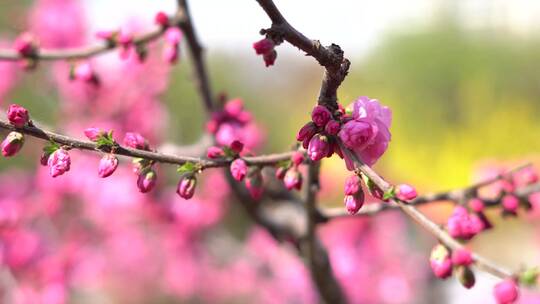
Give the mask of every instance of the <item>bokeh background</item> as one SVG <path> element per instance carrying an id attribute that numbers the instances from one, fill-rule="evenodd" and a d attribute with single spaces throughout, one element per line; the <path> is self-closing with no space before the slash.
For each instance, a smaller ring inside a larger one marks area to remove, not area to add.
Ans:
<path id="1" fill-rule="evenodd" d="M 276 2 L 288 20 L 309 37 L 341 45 L 352 64 L 350 74 L 339 91 L 339 100 L 347 105 L 360 95 L 368 95 L 391 107 L 394 115 L 390 148 L 375 167 L 390 181 L 414 183 L 420 192 L 439 191 L 467 185 L 476 179 L 485 167 L 511 167 L 528 161 L 539 165 L 540 137 L 540 3 L 532 0 L 464 0 L 364 1 L 282 0 Z M 195 25 L 205 47 L 214 90 L 243 100 L 264 131 L 266 140 L 258 151 L 279 152 L 290 148 L 296 132 L 307 119 L 318 93 L 323 69 L 288 44 L 279 45 L 276 65 L 267 69 L 250 45 L 259 38 L 258 31 L 270 23 L 255 1 L 232 1 L 198 0 L 191 3 Z M 377 295 L 354 298 L 360 303 L 489 303 L 494 278 L 477 273 L 477 286 L 468 292 L 453 280 L 437 283 L 430 278 L 427 260 L 429 248 L 435 242 L 419 228 L 396 213 L 372 221 L 359 220 L 323 227 L 329 245 L 350 231 L 366 236 L 351 240 L 353 244 L 332 255 L 335 261 L 342 261 L 348 271 L 361 272 L 369 260 L 385 265 L 369 271 L 385 278 L 369 281 Z M 243 249 L 248 254 L 228 253 L 241 256 L 234 266 L 220 267 L 219 276 L 231 276 L 238 285 L 246 276 L 242 267 L 254 267 L 245 257 L 271 264 L 275 273 L 290 263 L 302 268 L 290 247 L 283 249 L 264 236 L 257 237 L 250 222 L 232 200 L 220 197 L 219 203 L 227 206 L 205 230 L 202 241 L 198 231 L 193 238 L 204 244 L 195 251 L 213 262 L 194 260 L 190 265 L 179 265 L 177 273 L 167 274 L 168 265 L 184 257 L 175 255 L 160 269 L 134 274 L 159 280 L 163 276 L 189 276 L 183 281 L 171 283 L 173 292 L 142 284 L 135 299 L 129 296 L 131 283 L 138 280 L 129 273 L 132 265 L 152 263 L 156 257 L 151 254 L 134 257 L 135 262 L 126 269 L 103 270 L 100 277 L 105 283 L 94 288 L 70 282 L 67 302 L 82 303 L 207 302 L 200 284 L 227 286 L 224 278 L 216 279 L 215 256 L 229 246 L 215 239 L 230 239 L 234 243 L 250 242 L 258 244 Z M 140 32 L 151 27 L 154 14 L 159 10 L 174 12 L 175 1 L 126 0 L 50 1 L 3 0 L 0 4 L 0 36 L 6 46 L 21 32 L 30 28 L 55 33 L 66 33 L 66 42 L 51 42 L 54 47 L 65 47 L 97 43 L 93 36 L 94 31 L 134 24 Z M 84 97 L 68 92 L 69 84 L 62 83 L 62 67 L 43 62 L 37 71 L 24 72 L 12 67 L 0 67 L 0 98 L 3 107 L 13 102 L 24 105 L 38 122 L 81 137 L 82 124 L 111 118 L 92 110 L 108 107 L 97 97 Z M 119 128 L 126 131 L 144 121 L 156 145 L 166 142 L 185 144 L 196 142 L 203 132 L 204 114 L 193 86 L 189 59 L 183 53 L 181 62 L 165 72 L 148 73 L 143 69 L 140 76 L 110 82 L 124 91 L 109 98 L 130 98 L 132 87 L 150 82 L 166 73 L 167 80 L 147 95 L 160 107 L 153 112 L 143 106 Z M 472 241 L 472 248 L 514 271 L 525 265 L 535 265 L 539 260 L 539 223 L 534 216 L 502 220 L 496 211 L 488 213 L 497 227 Z M 92 203 L 90 198 L 46 197 L 47 189 L 58 187 L 67 180 L 43 178 L 43 182 L 29 181 L 42 170 L 38 168 L 39 142 L 30 139 L 23 154 L 9 160 L 0 159 L 0 168 L 5 184 L 17 188 L 28 187 L 21 196 L 37 205 L 48 199 L 63 204 L 79 200 Z M 346 174 L 341 159 L 324 161 L 322 203 L 329 206 L 341 206 L 341 186 Z M 85 240 L 83 248 L 97 252 L 103 266 L 140 245 L 140 252 L 153 251 L 155 245 L 147 238 L 128 237 L 117 231 L 119 253 L 97 242 L 94 247 Z M 299 279 L 307 295 L 278 298 L 253 292 L 248 286 L 212 300 L 225 303 L 254 302 L 244 294 L 256 294 L 257 302 L 313 302 L 309 280 Z M 172 190 L 177 179 L 172 169 L 161 166 L 161 191 L 165 192 L 156 201 L 165 200 L 182 209 Z M 449 204 L 422 209 L 442 223 L 452 210 Z M 159 233 L 164 227 L 151 221 L 143 228 L 136 222 L 137 234 Z M 37 267 L 30 262 L 20 276 L 11 273 L 12 280 L 24 282 Z M 128 229 L 144 211 L 114 207 L 115 212 L 131 213 Z M 137 190 L 131 185 L 108 190 L 120 197 Z M 86 184 L 99 192 L 108 179 Z M 362 253 L 373 242 L 379 245 L 377 253 Z M 114 53 L 100 59 L 109 64 L 119 60 Z M 249 250 L 268 252 L 268 256 L 253 258 Z M 53 251 L 36 253 L 33 262 L 40 256 L 59 256 Z M 43 227 L 32 222 L 32 231 L 43 236 Z M 275 281 L 287 282 L 288 274 L 280 274 L 273 277 Z M 83 160 L 90 171 L 96 159 L 88 157 Z M 103 219 L 94 214 L 89 221 L 98 226 Z M 120 108 L 129 112 L 139 100 Z M 63 233 L 75 224 L 56 226 Z M 267 289 L 287 287 L 268 282 Z M 175 227 L 166 238 L 182 233 Z M 31 283 L 37 294 L 43 284 Z M 149 112 L 161 113 L 157 123 Z M 46 9 L 52 17 L 38 17 Z M 205 276 L 198 273 L 205 267 L 210 267 Z M 360 275 L 353 284 L 364 285 Z M 70 33 L 73 24 L 80 26 L 75 33 Z M 3 200 L 11 188 L 1 190 Z M 389 297 L 388 290 L 403 292 Z M 110 195 L 100 198 L 106 206 Z M 65 118 L 72 113 L 81 120 Z M 346 258 L 354 259 L 356 264 L 347 264 Z M 142 199 L 137 195 L 125 202 Z M 17 198 L 13 204 L 21 204 L 23 199 Z M 305 269 L 296 274 L 305 277 Z M 159 57 L 152 65 L 160 66 Z M 82 183 L 82 177 L 72 183 Z"/>

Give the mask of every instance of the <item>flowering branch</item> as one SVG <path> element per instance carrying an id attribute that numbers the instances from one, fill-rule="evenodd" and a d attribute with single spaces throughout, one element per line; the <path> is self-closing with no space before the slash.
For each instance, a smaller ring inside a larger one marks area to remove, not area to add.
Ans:
<path id="1" fill-rule="evenodd" d="M 142 158 L 150 161 L 181 165 L 188 163 L 193 163 L 198 169 L 203 170 L 209 168 L 226 167 L 230 165 L 232 159 L 219 159 L 211 160 L 198 157 L 182 156 L 172 155 L 121 146 L 117 144 L 112 147 L 108 146 L 100 147 L 98 143 L 76 139 L 71 137 L 44 130 L 36 126 L 25 126 L 18 128 L 3 120 L 0 120 L 0 128 L 25 134 L 71 148 L 85 150 L 100 152 L 109 152 L 113 149 L 115 154 L 136 158 Z M 250 157 L 243 157 L 247 164 L 255 166 L 272 166 L 281 161 L 290 159 L 293 152 L 284 152 L 286 153 L 273 154 Z"/>

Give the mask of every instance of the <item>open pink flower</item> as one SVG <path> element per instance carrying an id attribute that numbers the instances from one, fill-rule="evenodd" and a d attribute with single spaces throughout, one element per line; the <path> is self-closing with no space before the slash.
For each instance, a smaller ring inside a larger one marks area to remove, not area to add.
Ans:
<path id="1" fill-rule="evenodd" d="M 359 158 L 368 165 L 373 165 L 382 155 L 387 149 L 391 136 L 389 129 L 392 115 L 389 108 L 380 104 L 377 100 L 363 96 L 354 102 L 353 109 L 352 120 L 345 123 L 338 134 L 344 145 L 354 153 Z M 345 155 L 346 166 L 350 170 L 354 170 L 353 162 Z"/>

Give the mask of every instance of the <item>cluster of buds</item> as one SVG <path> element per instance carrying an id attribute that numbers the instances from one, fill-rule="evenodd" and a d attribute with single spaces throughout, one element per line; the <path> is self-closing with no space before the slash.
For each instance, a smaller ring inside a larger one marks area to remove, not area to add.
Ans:
<path id="1" fill-rule="evenodd" d="M 84 130 L 84 133 L 86 137 L 97 144 L 98 148 L 108 148 L 111 152 L 111 153 L 104 155 L 100 161 L 98 168 L 98 176 L 102 178 L 108 177 L 113 174 L 118 166 L 119 161 L 117 157 L 113 153 L 114 150 L 117 144 L 113 137 L 113 131 L 104 131 L 98 128 L 92 127 Z"/>
<path id="2" fill-rule="evenodd" d="M 25 138 L 23 134 L 16 131 L 12 131 L 6 137 L 1 144 L 2 155 L 5 157 L 10 157 L 16 155 L 21 149 L 24 143 Z M 11 125 L 12 125 L 18 128 L 22 128 L 30 122 L 28 110 L 21 106 L 16 104 L 11 104 L 8 109 L 7 113 L 7 117 Z"/>
<path id="3" fill-rule="evenodd" d="M 278 164 L 276 170 L 275 175 L 277 179 L 283 180 L 284 185 L 289 191 L 294 189 L 301 190 L 303 181 L 302 173 L 300 172 L 299 167 L 305 160 L 304 153 L 299 151 L 295 151 L 292 155 L 290 160 Z"/>
<path id="4" fill-rule="evenodd" d="M 473 258 L 471 252 L 464 248 L 457 249 L 451 252 L 448 248 L 441 244 L 437 244 L 431 251 L 430 264 L 432 270 L 435 276 L 441 279 L 445 279 L 449 277 L 454 273 L 458 280 L 465 288 L 469 289 L 473 287 L 475 283 L 475 278 L 474 274 L 470 268 L 473 262 Z"/>
<path id="5" fill-rule="evenodd" d="M 352 215 L 357 213 L 360 209 L 364 203 L 365 197 L 364 190 L 363 192 L 361 180 L 357 175 L 352 175 L 347 178 L 345 182 L 344 191 L 345 196 L 344 199 L 345 207 L 348 213 Z"/>
<path id="6" fill-rule="evenodd" d="M 153 162 L 146 159 L 140 158 L 132 158 L 133 172 L 138 176 L 137 183 L 138 190 L 142 193 L 146 193 L 150 191 L 155 187 L 157 180 L 157 175 L 153 167 Z M 148 141 L 140 134 L 135 132 L 127 132 L 124 137 L 123 142 L 124 146 L 135 149 L 151 151 Z"/>
<path id="7" fill-rule="evenodd" d="M 303 147 L 307 150 L 307 154 L 312 161 L 318 161 L 326 157 L 331 157 L 335 151 L 341 157 L 343 157 L 335 136 L 337 135 L 341 127 L 341 123 L 333 119 L 334 115 L 325 106 L 319 105 L 312 110 L 312 121 L 303 126 L 298 133 L 296 139 L 302 142 Z M 342 112 L 337 111 L 336 116 L 341 116 Z"/>
<path id="8" fill-rule="evenodd" d="M 245 110 L 241 99 L 234 99 L 225 103 L 222 110 L 213 112 L 211 119 L 207 122 L 206 127 L 207 131 L 215 137 L 217 144 L 221 146 L 230 145 L 235 141 L 241 141 L 246 142 L 242 138 L 242 130 L 251 122 L 252 118 L 251 113 Z"/>
<path id="9" fill-rule="evenodd" d="M 38 53 L 39 45 L 37 41 L 34 36 L 30 33 L 24 32 L 16 38 L 13 47 L 20 57 L 22 57 L 21 63 L 22 67 L 27 69 L 31 69 L 35 67 L 37 63 L 36 57 Z"/>
<path id="10" fill-rule="evenodd" d="M 452 215 L 449 218 L 447 222 L 447 230 L 450 236 L 463 240 L 470 240 L 477 234 L 484 230 L 486 227 L 483 220 L 476 214 L 470 214 L 466 208 L 460 205 L 459 205 L 454 208 Z"/>
<path id="11" fill-rule="evenodd" d="M 262 55 L 266 68 L 267 67 L 274 65 L 275 61 L 277 57 L 277 53 L 275 49 L 276 44 L 274 40 L 270 38 L 265 38 L 261 40 L 254 43 L 253 44 L 253 48 L 255 51 L 257 55 Z"/>

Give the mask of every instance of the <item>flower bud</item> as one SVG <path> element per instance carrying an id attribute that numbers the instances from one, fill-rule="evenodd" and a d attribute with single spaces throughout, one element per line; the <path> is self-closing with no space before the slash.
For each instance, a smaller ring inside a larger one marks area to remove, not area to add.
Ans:
<path id="1" fill-rule="evenodd" d="M 195 176 L 190 174 L 190 175 L 183 177 L 178 184 L 176 193 L 181 197 L 185 199 L 189 199 L 193 197 L 196 188 L 197 180 Z"/>
<path id="2" fill-rule="evenodd" d="M 284 177 L 284 181 L 285 187 L 289 190 L 295 189 L 300 190 L 302 186 L 302 175 L 296 168 L 292 168 L 288 170 L 287 171 Z"/>
<path id="3" fill-rule="evenodd" d="M 334 120 L 329 120 L 325 126 L 325 132 L 326 132 L 330 135 L 337 135 L 341 127 L 340 123 Z"/>
<path id="4" fill-rule="evenodd" d="M 299 131 L 296 137 L 297 141 L 311 140 L 312 137 L 316 134 L 317 130 L 316 126 L 313 122 L 309 122 L 303 126 Z"/>
<path id="5" fill-rule="evenodd" d="M 138 188 L 141 193 L 146 193 L 152 190 L 154 187 L 156 183 L 157 178 L 157 174 L 155 172 L 152 168 L 147 168 L 143 170 L 142 170 L 138 176 L 137 185 Z"/>
<path id="6" fill-rule="evenodd" d="M 133 158 L 132 160 L 133 168 L 132 170 L 135 175 L 139 175 L 144 169 L 150 166 L 150 161 L 146 159 L 142 158 Z"/>
<path id="7" fill-rule="evenodd" d="M 91 65 L 87 62 L 86 62 L 79 64 L 75 67 L 74 71 L 74 75 L 75 79 L 87 82 L 93 82 L 97 79 Z"/>
<path id="8" fill-rule="evenodd" d="M 364 192 L 360 189 L 359 191 L 352 195 L 346 195 L 344 199 L 345 206 L 347 211 L 350 215 L 353 215 L 357 213 L 363 205 L 365 198 Z"/>
<path id="9" fill-rule="evenodd" d="M 99 129 L 100 128 L 91 127 L 84 130 L 84 132 L 85 136 L 92 141 L 97 141 L 103 134 L 104 136 L 104 132 Z"/>
<path id="10" fill-rule="evenodd" d="M 174 64 L 178 62 L 179 54 L 179 50 L 178 45 L 166 44 L 163 48 L 163 54 L 162 52 L 163 59 L 166 63 L 170 64 Z"/>
<path id="11" fill-rule="evenodd" d="M 214 146 L 212 146 L 207 149 L 207 156 L 209 159 L 213 159 L 220 158 L 224 156 L 224 152 L 220 147 Z"/>
<path id="12" fill-rule="evenodd" d="M 317 105 L 313 110 L 311 115 L 312 119 L 313 122 L 319 127 L 323 127 L 329 122 L 332 117 L 331 113 L 326 107 L 321 105 Z"/>
<path id="13" fill-rule="evenodd" d="M 471 253 L 468 249 L 462 248 L 458 248 L 452 252 L 452 263 L 456 266 L 468 266 L 472 264 L 473 263 L 473 259 Z"/>
<path id="14" fill-rule="evenodd" d="M 149 146 L 147 141 L 141 134 L 134 132 L 127 132 L 125 135 L 123 142 L 125 146 L 137 149 L 148 150 Z"/>
<path id="15" fill-rule="evenodd" d="M 264 190 L 263 185 L 263 180 L 261 170 L 257 168 L 254 168 L 254 169 L 250 171 L 246 180 L 245 179 L 245 184 L 251 196 L 254 200 L 260 200 L 262 196 Z"/>
<path id="16" fill-rule="evenodd" d="M 36 54 L 37 48 L 37 44 L 33 35 L 27 32 L 25 32 L 18 36 L 14 43 L 14 48 L 17 52 L 20 55 L 24 57 L 30 57 Z"/>
<path id="17" fill-rule="evenodd" d="M 461 284 L 463 286 L 468 289 L 472 288 L 475 284 L 475 278 L 474 274 L 470 268 L 465 266 L 460 266 L 456 268 L 456 272 L 455 274 L 458 280 Z"/>
<path id="18" fill-rule="evenodd" d="M 515 303 L 519 296 L 519 291 L 518 287 L 516 283 L 513 279 L 507 279 L 495 285 L 493 291 L 494 296 L 498 304 L 508 304 Z"/>
<path id="19" fill-rule="evenodd" d="M 18 152 L 19 152 L 22 147 L 24 143 L 24 137 L 22 133 L 16 132 L 12 131 L 14 132 L 10 132 L 4 140 L 1 145 L 2 155 L 5 157 L 9 157 L 13 156 Z"/>
<path id="20" fill-rule="evenodd" d="M 160 26 L 163 27 L 167 27 L 169 24 L 169 18 L 166 13 L 165 13 L 161 11 L 155 15 L 154 20 L 155 24 Z"/>
<path id="21" fill-rule="evenodd" d="M 513 215 L 517 214 L 517 210 L 519 206 L 519 200 L 516 196 L 511 194 L 506 194 L 502 199 L 502 206 L 504 211 L 508 213 Z"/>
<path id="22" fill-rule="evenodd" d="M 7 113 L 7 117 L 10 123 L 16 127 L 20 128 L 27 124 L 29 120 L 29 115 L 28 110 L 21 106 L 16 104 L 11 104 L 8 109 Z"/>
<path id="23" fill-rule="evenodd" d="M 242 159 L 238 158 L 240 159 L 236 159 L 231 163 L 230 167 L 230 171 L 234 179 L 238 181 L 242 181 L 245 177 L 248 171 L 248 167 L 246 162 Z"/>
<path id="24" fill-rule="evenodd" d="M 61 148 L 55 151 L 50 155 L 48 159 L 49 173 L 53 178 L 63 174 L 70 170 L 71 161 L 68 153 L 65 149 Z"/>
<path id="25" fill-rule="evenodd" d="M 456 206 L 452 214 L 448 220 L 447 225 L 447 231 L 452 237 L 457 238 L 464 240 L 468 240 L 472 238 L 484 228 L 481 220 L 477 216 L 473 216 L 469 215 L 467 209 L 462 206 Z"/>
<path id="26" fill-rule="evenodd" d="M 348 177 L 345 181 L 344 191 L 345 195 L 353 195 L 358 192 L 361 188 L 361 183 L 360 179 L 357 175 L 353 175 Z"/>
<path id="27" fill-rule="evenodd" d="M 40 164 L 43 166 L 47 166 L 48 164 L 48 160 L 50 156 L 50 154 L 48 154 L 44 152 L 44 154 L 43 152 L 40 158 Z"/>
<path id="28" fill-rule="evenodd" d="M 177 46 L 181 41 L 182 39 L 182 33 L 178 27 L 172 27 L 168 29 L 167 30 L 165 34 L 165 39 L 168 44 L 175 45 Z"/>
<path id="29" fill-rule="evenodd" d="M 485 206 L 485 205 L 484 201 L 479 198 L 475 197 L 475 198 L 470 199 L 468 203 L 470 209 L 474 211 L 475 212 L 481 212 L 484 210 Z"/>
<path id="30" fill-rule="evenodd" d="M 296 167 L 303 163 L 304 159 L 304 155 L 302 152 L 296 151 L 292 154 L 291 159 L 291 160 L 294 166 L 296 166 Z"/>
<path id="31" fill-rule="evenodd" d="M 265 66 L 268 67 L 274 65 L 275 61 L 277 57 L 277 53 L 275 50 L 271 50 L 273 51 L 268 52 L 263 55 L 263 59 L 265 63 Z"/>
<path id="32" fill-rule="evenodd" d="M 278 167 L 275 172 L 275 177 L 280 180 L 283 180 L 288 170 L 288 168 L 286 167 Z"/>
<path id="33" fill-rule="evenodd" d="M 111 154 L 106 154 L 100 161 L 98 169 L 98 176 L 102 178 L 108 177 L 108 176 L 112 175 L 117 168 L 118 166 L 118 159 L 115 155 Z"/>
<path id="34" fill-rule="evenodd" d="M 329 154 L 330 148 L 329 140 L 326 136 L 319 134 L 315 134 L 317 135 L 313 136 L 309 143 L 308 149 L 307 153 L 311 160 L 314 161 L 318 161 L 325 157 Z"/>
<path id="35" fill-rule="evenodd" d="M 372 196 L 377 199 L 382 200 L 383 200 L 384 195 L 384 191 L 377 186 L 372 180 L 367 177 L 368 176 L 363 175 L 362 177 L 367 188 L 371 196 Z"/>
<path id="36" fill-rule="evenodd" d="M 274 40 L 268 39 L 270 38 L 266 38 L 261 40 L 254 43 L 253 42 L 253 47 L 257 55 L 263 55 L 270 52 L 274 50 L 275 45 L 273 41 Z"/>
<path id="37" fill-rule="evenodd" d="M 450 253 L 448 249 L 444 246 L 438 243 L 431 251 L 430 260 L 430 265 L 433 272 L 435 276 L 441 279 L 445 279 L 449 277 L 452 273 L 452 262 L 450 258 Z"/>
<path id="38" fill-rule="evenodd" d="M 412 186 L 407 184 L 401 184 L 397 186 L 396 191 L 396 197 L 400 200 L 405 201 L 409 201 L 414 199 L 418 196 L 417 195 L 416 189 Z"/>
<path id="39" fill-rule="evenodd" d="M 244 147 L 244 144 L 241 142 L 237 140 L 234 140 L 230 145 L 230 149 L 236 154 L 240 154 L 242 151 Z"/>

